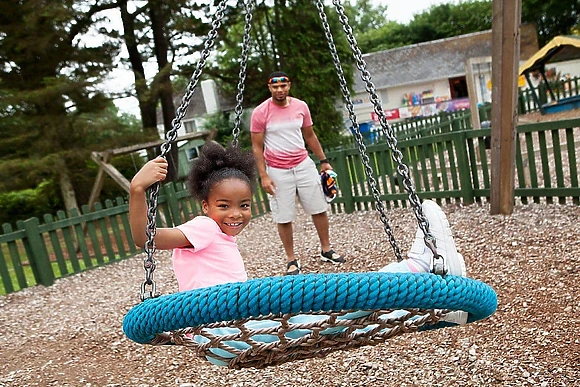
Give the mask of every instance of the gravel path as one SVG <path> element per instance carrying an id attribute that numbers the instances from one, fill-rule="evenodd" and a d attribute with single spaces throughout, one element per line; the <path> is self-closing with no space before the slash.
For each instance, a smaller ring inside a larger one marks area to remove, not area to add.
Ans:
<path id="1" fill-rule="evenodd" d="M 380 345 L 336 353 L 326 358 L 301 361 L 261 370 L 231 370 L 211 365 L 183 347 L 157 347 L 135 344 L 124 337 L 121 326 L 123 316 L 138 300 L 143 273 L 141 256 L 60 280 L 52 288 L 34 287 L 0 298 L 0 356 L 3 366 L 0 372 L 0 386 L 373 386 L 580 386 L 580 277 L 580 232 L 578 226 L 580 207 L 572 205 L 537 205 L 517 206 L 512 216 L 490 216 L 488 205 L 458 206 L 442 205 L 449 218 L 460 250 L 466 258 L 468 275 L 491 285 L 498 292 L 499 308 L 489 319 L 464 326 L 401 336 Z M 348 262 L 340 267 L 323 264 L 317 259 L 318 247 L 311 222 L 302 215 L 296 225 L 296 237 L 304 272 L 374 271 L 394 259 L 376 212 L 331 215 L 331 230 L 335 248 L 348 256 Z M 251 277 L 279 275 L 283 269 L 282 250 L 269 215 L 253 221 L 238 239 Z M 411 211 L 398 209 L 389 212 L 395 233 L 403 250 L 410 246 L 416 228 Z M 162 294 L 177 291 L 168 253 L 157 254 L 158 264 L 155 278 Z"/>

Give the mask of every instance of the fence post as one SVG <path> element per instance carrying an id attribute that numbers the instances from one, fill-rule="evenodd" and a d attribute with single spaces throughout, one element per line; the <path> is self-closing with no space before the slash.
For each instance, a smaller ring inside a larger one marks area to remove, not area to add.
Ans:
<path id="1" fill-rule="evenodd" d="M 175 188 L 174 183 L 163 184 L 163 191 L 165 195 L 167 205 L 169 209 L 171 221 L 172 224 L 167 226 L 175 226 L 184 222 L 181 218 L 181 215 L 179 203 L 176 196 L 176 192 Z"/>
<path id="2" fill-rule="evenodd" d="M 36 282 L 45 286 L 49 286 L 54 284 L 55 278 L 45 244 L 39 229 L 39 220 L 36 218 L 30 218 L 30 219 L 20 222 L 24 229 L 29 248 L 27 248 L 28 257 Z"/>
<path id="3" fill-rule="evenodd" d="M 469 157 L 466 144 L 467 138 L 465 132 L 455 132 L 454 140 L 453 140 L 456 153 L 459 176 L 461 188 L 461 196 L 465 204 L 472 204 L 474 201 L 473 184 L 471 178 L 470 172 Z"/>
<path id="4" fill-rule="evenodd" d="M 355 209 L 352 191 L 352 177 L 349 171 L 348 165 L 346 157 L 346 152 L 343 150 L 336 152 L 336 161 L 332 161 L 338 175 L 337 181 L 340 190 L 341 196 L 344 200 L 344 209 L 346 213 L 353 213 Z"/>
<path id="5" fill-rule="evenodd" d="M 518 114 L 521 115 L 525 114 L 527 113 L 525 104 L 526 96 L 522 90 L 523 89 L 518 89 L 518 101 L 517 105 L 518 109 Z"/>

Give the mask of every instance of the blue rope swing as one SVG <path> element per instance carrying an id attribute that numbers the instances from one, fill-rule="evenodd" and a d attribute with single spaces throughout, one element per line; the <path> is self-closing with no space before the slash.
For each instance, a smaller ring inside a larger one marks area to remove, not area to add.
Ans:
<path id="1" fill-rule="evenodd" d="M 468 323 L 483 319 L 494 313 L 497 307 L 497 295 L 490 286 L 480 281 L 469 278 L 449 275 L 445 277 L 433 274 L 385 273 L 314 274 L 254 279 L 245 282 L 225 284 L 166 295 L 146 300 L 132 308 L 124 318 L 123 327 L 126 336 L 137 343 L 151 343 L 157 334 L 223 321 L 240 320 L 262 315 L 295 314 L 317 311 L 406 309 L 438 309 L 461 310 L 469 313 Z M 430 327 L 436 328 L 449 325 L 441 322 Z"/>

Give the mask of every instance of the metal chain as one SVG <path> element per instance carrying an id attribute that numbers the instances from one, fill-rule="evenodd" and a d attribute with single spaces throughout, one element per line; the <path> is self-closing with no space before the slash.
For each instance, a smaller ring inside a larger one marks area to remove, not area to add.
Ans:
<path id="1" fill-rule="evenodd" d="M 391 156 L 397 165 L 397 170 L 402 179 L 403 186 L 408 194 L 409 199 L 419 227 L 423 232 L 425 236 L 424 241 L 433 253 L 434 258 L 431 263 L 431 271 L 438 274 L 445 274 L 445 267 L 443 259 L 437 252 L 435 239 L 429 230 L 429 224 L 423 212 L 420 200 L 416 192 L 415 187 L 411 179 L 408 166 L 403 161 L 403 153 L 398 149 L 396 135 L 387 120 L 380 100 L 378 96 L 370 74 L 366 68 L 366 63 L 358 46 L 344 9 L 339 0 L 332 0 L 345 33 L 362 80 L 365 84 L 365 89 L 369 95 L 369 98 L 379 119 L 381 130 L 391 151 Z M 362 136 L 356 136 L 356 140 L 359 145 L 359 149 L 364 149 L 364 145 Z M 363 163 L 365 163 L 365 170 L 370 169 L 368 162 L 368 158 L 363 158 Z M 399 250 L 397 258 L 400 262 L 402 258 Z M 387 222 L 385 228 L 390 228 Z M 358 133 L 358 125 L 355 128 Z M 393 233 L 386 232 L 390 235 Z"/>
<path id="2" fill-rule="evenodd" d="M 161 151 L 160 156 L 165 158 L 171 149 L 171 145 L 177 137 L 177 134 L 195 91 L 208 57 L 218 35 L 218 30 L 221 24 L 226 8 L 227 0 L 222 0 L 218 5 L 212 21 L 212 28 L 208 35 L 195 70 L 188 84 L 180 105 L 176 111 L 176 115 L 172 122 L 172 129 L 166 133 L 166 140 L 161 146 Z M 156 285 L 153 279 L 153 274 L 156 267 L 156 263 L 154 258 L 155 246 L 154 238 L 156 234 L 156 218 L 160 185 L 159 183 L 155 183 L 149 189 L 149 200 L 147 217 L 148 221 L 146 232 L 148 239 L 144 248 L 146 255 L 144 260 L 145 280 L 141 286 L 141 300 L 157 297 Z M 150 286 L 150 290 L 146 289 Z"/>
<path id="3" fill-rule="evenodd" d="M 361 155 L 368 183 L 371 189 L 375 202 L 376 208 L 380 215 L 380 219 L 384 226 L 383 227 L 387 235 L 396 257 L 398 261 L 402 260 L 402 254 L 392 230 L 386 211 L 380 196 L 380 192 L 377 187 L 377 183 L 373 175 L 373 170 L 370 165 L 370 161 L 366 151 L 366 146 L 358 124 L 356 115 L 354 111 L 354 107 L 338 54 L 330 28 L 323 4 L 321 0 L 316 0 L 315 2 L 318 9 L 320 18 L 322 22 L 328 44 L 340 82 L 340 85 L 344 100 L 354 130 L 354 134 L 356 138 L 360 155 Z"/>
<path id="4" fill-rule="evenodd" d="M 237 87 L 236 104 L 234 111 L 235 113 L 232 144 L 237 147 L 240 133 L 241 118 L 243 111 L 242 103 L 243 101 L 243 95 L 245 87 L 247 64 L 250 42 L 250 36 L 252 16 L 254 5 L 253 0 L 246 0 L 245 5 L 246 12 L 245 19 L 245 25 L 242 49 L 238 83 Z"/>

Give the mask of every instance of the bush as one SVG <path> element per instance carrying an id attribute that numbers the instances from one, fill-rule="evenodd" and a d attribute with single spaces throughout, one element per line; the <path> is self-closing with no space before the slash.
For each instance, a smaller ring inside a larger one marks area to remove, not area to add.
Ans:
<path id="1" fill-rule="evenodd" d="M 18 191 L 13 191 L 0 194 L 0 224 L 8 223 L 15 225 L 16 221 L 23 220 L 33 217 L 41 218 L 46 213 L 54 213 L 60 207 L 60 203 L 56 202 L 54 198 L 59 197 L 52 194 L 53 187 L 50 181 L 44 181 L 33 189 L 26 189 Z"/>

